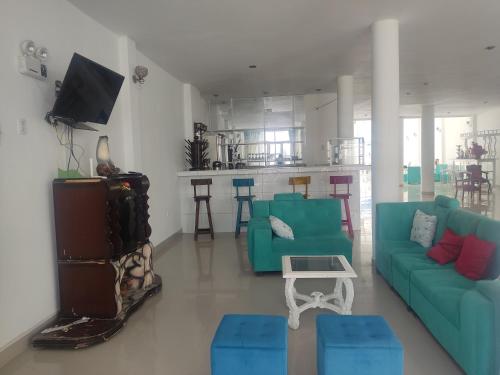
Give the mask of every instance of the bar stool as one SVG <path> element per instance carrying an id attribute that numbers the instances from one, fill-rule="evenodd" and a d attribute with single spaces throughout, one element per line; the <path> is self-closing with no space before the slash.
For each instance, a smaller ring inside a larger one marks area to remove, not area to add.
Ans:
<path id="1" fill-rule="evenodd" d="M 334 190 L 333 194 L 329 194 L 334 198 L 343 200 L 346 215 L 346 219 L 342 219 L 342 224 L 347 225 L 349 234 L 352 239 L 354 236 L 350 212 L 349 201 L 350 196 L 352 195 L 349 190 L 350 185 L 353 181 L 353 177 L 350 175 L 345 176 L 330 176 L 330 184 L 334 186 Z M 337 185 L 347 185 L 347 193 L 337 193 Z"/>
<path id="2" fill-rule="evenodd" d="M 233 187 L 236 187 L 236 194 L 235 198 L 238 203 L 238 209 L 237 213 L 236 224 L 235 237 L 237 238 L 240 234 L 241 226 L 248 226 L 248 221 L 241 220 L 243 203 L 246 202 L 248 203 L 249 212 L 251 218 L 253 215 L 253 198 L 255 197 L 251 192 L 251 187 L 254 186 L 254 178 L 249 178 L 247 179 L 233 179 Z M 239 188 L 243 188 L 248 186 L 248 195 L 240 195 Z"/>
<path id="3" fill-rule="evenodd" d="M 198 234 L 210 234 L 212 239 L 214 239 L 214 234 L 211 214 L 210 203 L 210 197 L 211 199 L 210 190 L 210 186 L 212 183 L 212 179 L 191 179 L 191 184 L 194 189 L 194 200 L 196 203 L 195 229 L 194 236 L 195 242 L 198 238 Z M 208 216 L 209 228 L 199 228 L 199 224 L 200 204 L 201 200 L 205 202 Z M 207 195 L 198 195 L 196 190 L 197 186 L 207 186 Z"/>
<path id="4" fill-rule="evenodd" d="M 304 198 L 307 199 L 309 195 L 308 194 L 308 185 L 309 185 L 311 181 L 311 177 L 309 176 L 301 176 L 299 177 L 290 177 L 289 180 L 289 185 L 293 185 L 293 191 L 295 194 L 296 190 L 296 186 L 301 185 L 305 185 L 305 191 Z"/>

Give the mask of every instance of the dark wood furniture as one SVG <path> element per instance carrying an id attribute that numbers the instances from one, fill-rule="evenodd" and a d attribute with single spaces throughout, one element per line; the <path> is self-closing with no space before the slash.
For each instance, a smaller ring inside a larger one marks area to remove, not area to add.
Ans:
<path id="1" fill-rule="evenodd" d="M 199 234 L 210 234 L 211 238 L 214 239 L 214 233 L 211 213 L 210 204 L 210 186 L 212 183 L 212 179 L 192 179 L 191 184 L 194 190 L 194 195 L 193 197 L 196 204 L 195 223 L 194 235 L 194 239 L 197 240 Z M 207 228 L 199 228 L 200 204 L 203 200 L 205 202 L 207 211 L 209 227 Z M 202 187 L 206 185 L 206 194 L 198 195 L 197 187 Z"/>
<path id="2" fill-rule="evenodd" d="M 458 172 L 455 178 L 455 189 L 456 187 L 455 198 L 456 198 L 459 190 L 462 190 L 462 200 L 463 202 L 466 193 L 468 194 L 470 199 L 473 199 L 476 192 L 478 192 L 480 202 L 482 198 L 483 185 L 487 185 L 487 193 L 489 197 L 492 187 L 490 182 L 488 178 L 488 172 L 482 171 L 481 165 L 468 165 L 465 172 Z"/>
<path id="3" fill-rule="evenodd" d="M 350 174 L 346 176 L 330 176 L 330 184 L 333 185 L 334 192 L 330 196 L 334 198 L 339 199 L 343 201 L 346 215 L 346 219 L 342 219 L 342 224 L 347 225 L 349 234 L 352 239 L 354 235 L 352 223 L 350 211 L 349 200 L 352 194 L 350 192 L 350 186 L 353 182 L 353 178 Z M 338 192 L 337 189 L 338 185 L 347 185 L 347 192 Z"/>
<path id="4" fill-rule="evenodd" d="M 149 181 L 146 176 L 139 174 L 126 174 L 104 179 L 58 179 L 53 181 L 54 215 L 55 221 L 60 310 L 56 321 L 51 324 L 52 328 L 35 336 L 32 344 L 37 347 L 80 348 L 104 341 L 121 328 L 130 315 L 148 297 L 159 291 L 161 287 L 161 278 L 152 272 L 152 246 L 149 242 L 151 228 L 148 222 L 148 195 Z M 68 330 L 58 330 L 53 327 L 71 324 Z M 74 323 L 84 317 L 89 317 L 89 322 Z M 140 276 L 135 279 L 137 272 Z M 134 273 L 130 272 L 132 266 Z"/>

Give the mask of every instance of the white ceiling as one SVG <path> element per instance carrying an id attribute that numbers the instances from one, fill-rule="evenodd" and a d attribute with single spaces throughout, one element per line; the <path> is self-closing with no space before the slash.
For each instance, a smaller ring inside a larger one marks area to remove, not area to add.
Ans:
<path id="1" fill-rule="evenodd" d="M 403 112 L 417 115 L 421 104 L 435 104 L 439 115 L 455 115 L 477 113 L 490 107 L 500 105 L 500 0 L 235 0 L 69 0 L 76 6 L 104 25 L 120 34 L 126 34 L 135 40 L 139 49 L 180 80 L 194 84 L 206 97 L 219 93 L 219 98 L 261 96 L 264 91 L 272 95 L 309 93 L 319 89 L 332 92 L 336 90 L 335 78 L 342 73 L 355 75 L 356 116 L 370 115 L 371 47 L 370 25 L 376 20 L 384 18 L 396 18 L 400 20 L 400 39 L 401 101 Z M 487 45 L 499 45 L 495 50 L 485 51 Z M 256 64 L 258 69 L 248 69 L 250 64 Z"/>

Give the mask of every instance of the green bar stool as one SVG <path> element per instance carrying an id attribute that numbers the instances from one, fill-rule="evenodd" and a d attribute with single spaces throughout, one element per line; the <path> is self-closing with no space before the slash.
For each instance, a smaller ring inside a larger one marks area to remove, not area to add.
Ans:
<path id="1" fill-rule="evenodd" d="M 248 226 L 248 221 L 243 221 L 241 217 L 242 217 L 242 211 L 243 203 L 247 202 L 248 204 L 250 216 L 253 216 L 253 198 L 255 197 L 251 192 L 251 187 L 254 186 L 254 178 L 249 178 L 247 179 L 233 179 L 233 185 L 236 189 L 236 194 L 235 198 L 238 203 L 238 209 L 237 213 L 236 224 L 235 237 L 237 238 L 240 234 L 241 226 Z M 248 187 L 248 195 L 240 195 L 240 190 L 238 189 Z"/>

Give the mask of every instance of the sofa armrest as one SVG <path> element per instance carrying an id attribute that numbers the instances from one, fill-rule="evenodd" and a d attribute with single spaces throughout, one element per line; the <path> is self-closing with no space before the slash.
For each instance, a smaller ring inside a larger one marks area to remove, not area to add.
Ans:
<path id="1" fill-rule="evenodd" d="M 430 201 L 424 202 L 400 202 L 380 203 L 376 205 L 376 220 L 375 227 L 376 235 L 375 237 L 376 241 L 383 240 L 402 241 L 409 240 L 414 215 L 417 209 L 419 209 L 427 213 L 433 213 L 434 202 Z"/>
<path id="2" fill-rule="evenodd" d="M 461 302 L 460 315 L 460 326 L 461 344 L 460 357 L 467 373 L 481 375 L 495 375 L 500 374 L 500 280 L 485 280 L 476 282 L 476 288 L 468 291 L 464 295 Z"/>
<path id="3" fill-rule="evenodd" d="M 493 374 L 500 374 L 500 277 L 495 280 L 486 280 L 478 281 L 475 288 L 493 304 L 494 312 L 494 335 L 495 339 L 494 346 L 494 357 L 495 361 Z"/>
<path id="4" fill-rule="evenodd" d="M 247 234 L 248 256 L 251 264 L 254 265 L 256 254 L 256 249 L 262 247 L 271 251 L 272 231 L 271 225 L 269 219 L 265 217 L 254 217 L 250 219 L 248 225 Z"/>

